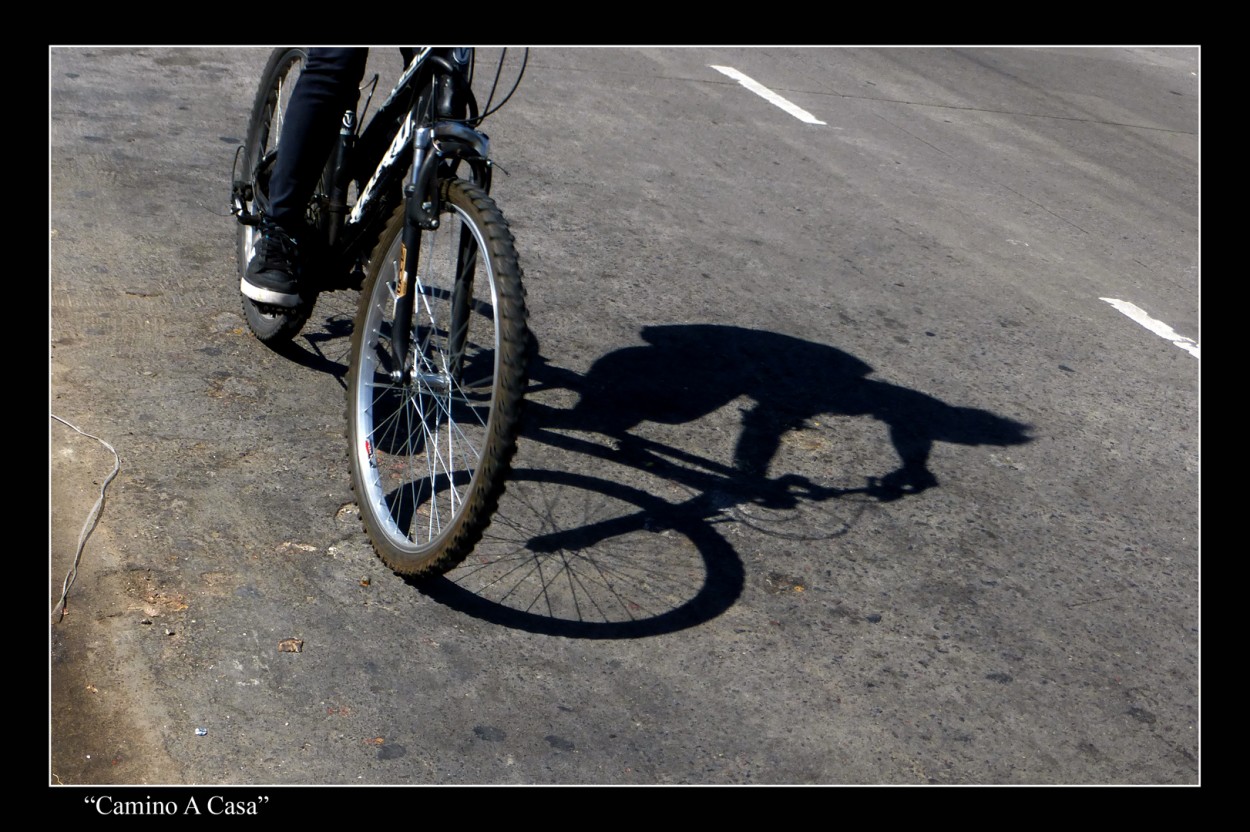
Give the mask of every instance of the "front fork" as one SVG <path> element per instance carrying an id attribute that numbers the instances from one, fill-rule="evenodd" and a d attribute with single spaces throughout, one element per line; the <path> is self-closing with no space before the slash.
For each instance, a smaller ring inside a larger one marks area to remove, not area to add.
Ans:
<path id="1" fill-rule="evenodd" d="M 411 181 L 404 187 L 405 205 L 405 220 L 402 232 L 391 343 L 393 364 L 392 380 L 401 384 L 411 383 L 420 371 L 416 366 L 416 356 L 410 350 L 414 333 L 414 311 L 422 290 L 419 284 L 419 256 L 422 232 L 435 230 L 439 227 L 440 197 L 436 173 L 442 155 L 433 145 L 434 129 L 422 126 L 415 131 L 413 172 Z M 451 366 L 435 370 L 453 370 L 453 378 L 458 374 L 467 326 L 467 315 L 459 310 L 467 307 L 467 295 L 471 292 L 462 286 L 463 267 L 459 269 L 453 293 L 453 321 L 448 322 L 450 329 Z M 465 259 L 463 250 L 458 262 Z"/>
<path id="2" fill-rule="evenodd" d="M 394 381 L 408 385 L 418 376 L 439 376 L 441 384 L 455 386 L 462 376 L 477 250 L 476 240 L 467 226 L 461 226 L 450 308 L 451 321 L 441 322 L 448 328 L 447 353 L 444 366 L 429 368 L 432 373 L 422 373 L 418 357 L 409 354 L 415 328 L 413 324 L 418 294 L 424 291 L 418 282 L 421 233 L 438 229 L 442 198 L 437 173 L 446 160 L 435 141 L 434 127 L 424 126 L 415 130 L 413 137 L 414 156 L 411 181 L 404 187 L 405 212 L 392 339 Z M 452 64 L 445 64 L 450 72 L 435 86 L 436 108 L 439 115 L 461 118 L 465 115 L 464 90 L 456 80 Z M 442 122 L 441 129 L 454 140 L 468 141 L 482 161 L 488 159 L 488 140 L 462 123 Z M 453 50 L 451 61 L 462 68 L 468 63 L 469 53 L 463 50 Z M 489 161 L 482 165 L 481 185 L 489 187 Z M 415 118 L 410 111 L 408 117 L 410 126 Z"/>

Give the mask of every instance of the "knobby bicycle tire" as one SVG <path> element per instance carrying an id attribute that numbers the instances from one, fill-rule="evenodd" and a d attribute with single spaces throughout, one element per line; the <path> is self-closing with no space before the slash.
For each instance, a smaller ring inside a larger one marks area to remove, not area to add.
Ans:
<path id="1" fill-rule="evenodd" d="M 468 556 L 488 526 L 502 492 L 516 444 L 519 414 L 526 381 L 527 315 L 522 277 L 511 230 L 493 200 L 480 188 L 460 179 L 441 182 L 439 228 L 422 232 L 413 297 L 415 307 L 410 332 L 411 379 L 397 382 L 390 349 L 396 294 L 403 253 L 404 206 L 395 210 L 376 246 L 364 279 L 352 339 L 352 354 L 347 381 L 347 431 L 352 485 L 364 530 L 382 561 L 396 572 L 418 578 L 444 574 Z"/>

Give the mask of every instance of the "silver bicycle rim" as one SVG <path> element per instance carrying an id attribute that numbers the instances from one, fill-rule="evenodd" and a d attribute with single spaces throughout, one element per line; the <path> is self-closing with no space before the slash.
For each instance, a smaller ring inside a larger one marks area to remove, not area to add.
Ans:
<path id="1" fill-rule="evenodd" d="M 423 232 L 414 299 L 414 319 L 411 339 L 416 371 L 411 382 L 403 385 L 391 378 L 390 335 L 402 240 L 398 234 L 374 283 L 362 334 L 353 401 L 355 407 L 353 445 L 356 470 L 360 472 L 361 510 L 369 512 L 391 546 L 414 555 L 433 549 L 454 532 L 471 501 L 491 434 L 501 350 L 496 280 L 481 232 L 458 206 L 450 205 L 451 213 L 445 214 L 439 230 Z M 460 228 L 470 231 L 477 251 L 463 370 L 458 379 L 452 377 L 448 341 L 454 266 L 458 259 Z"/>

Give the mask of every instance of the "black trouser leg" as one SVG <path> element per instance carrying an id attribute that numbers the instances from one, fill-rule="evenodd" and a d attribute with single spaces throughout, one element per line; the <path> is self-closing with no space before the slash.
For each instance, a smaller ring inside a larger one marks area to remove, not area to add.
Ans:
<path id="1" fill-rule="evenodd" d="M 303 220 L 306 207 L 336 140 L 343 113 L 356 104 L 368 56 L 367 48 L 339 48 L 335 49 L 310 49 L 305 67 L 292 93 L 279 140 L 279 152 L 270 183 L 270 217 L 288 229 L 296 229 Z"/>

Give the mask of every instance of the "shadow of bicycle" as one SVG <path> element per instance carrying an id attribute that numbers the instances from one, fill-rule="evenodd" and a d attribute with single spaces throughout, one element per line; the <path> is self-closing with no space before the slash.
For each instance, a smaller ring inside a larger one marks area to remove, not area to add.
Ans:
<path id="1" fill-rule="evenodd" d="M 482 620 L 531 632 L 580 638 L 630 638 L 654 636 L 696 626 L 722 614 L 741 596 L 745 578 L 742 560 L 720 529 L 741 525 L 763 534 L 799 541 L 826 540 L 846 534 L 867 507 L 916 495 L 940 484 L 928 464 L 934 442 L 1005 447 L 1029 442 L 1028 426 L 980 409 L 951 405 L 924 393 L 870 378 L 871 366 L 836 348 L 770 332 L 714 324 L 644 327 L 644 344 L 603 355 L 582 375 L 557 366 L 539 353 L 534 360 L 522 439 L 563 455 L 560 467 L 515 469 L 490 529 L 466 562 L 443 578 L 413 584 L 431 598 Z M 791 467 L 792 457 L 778 454 L 787 436 L 819 424 L 826 445 L 838 442 L 829 417 L 869 417 L 885 425 L 897 464 L 891 470 L 818 473 L 818 463 Z M 639 428 L 645 423 L 692 426 L 741 400 L 749 403 L 742 411 L 730 463 L 717 462 L 696 438 L 680 444 L 645 438 Z M 549 404 L 553 391 L 577 399 L 568 407 Z"/>
<path id="2" fill-rule="evenodd" d="M 351 290 L 321 292 L 311 315 L 298 336 L 291 341 L 274 345 L 274 351 L 296 364 L 333 376 L 345 390 L 351 350 L 351 340 L 359 293 Z"/>

